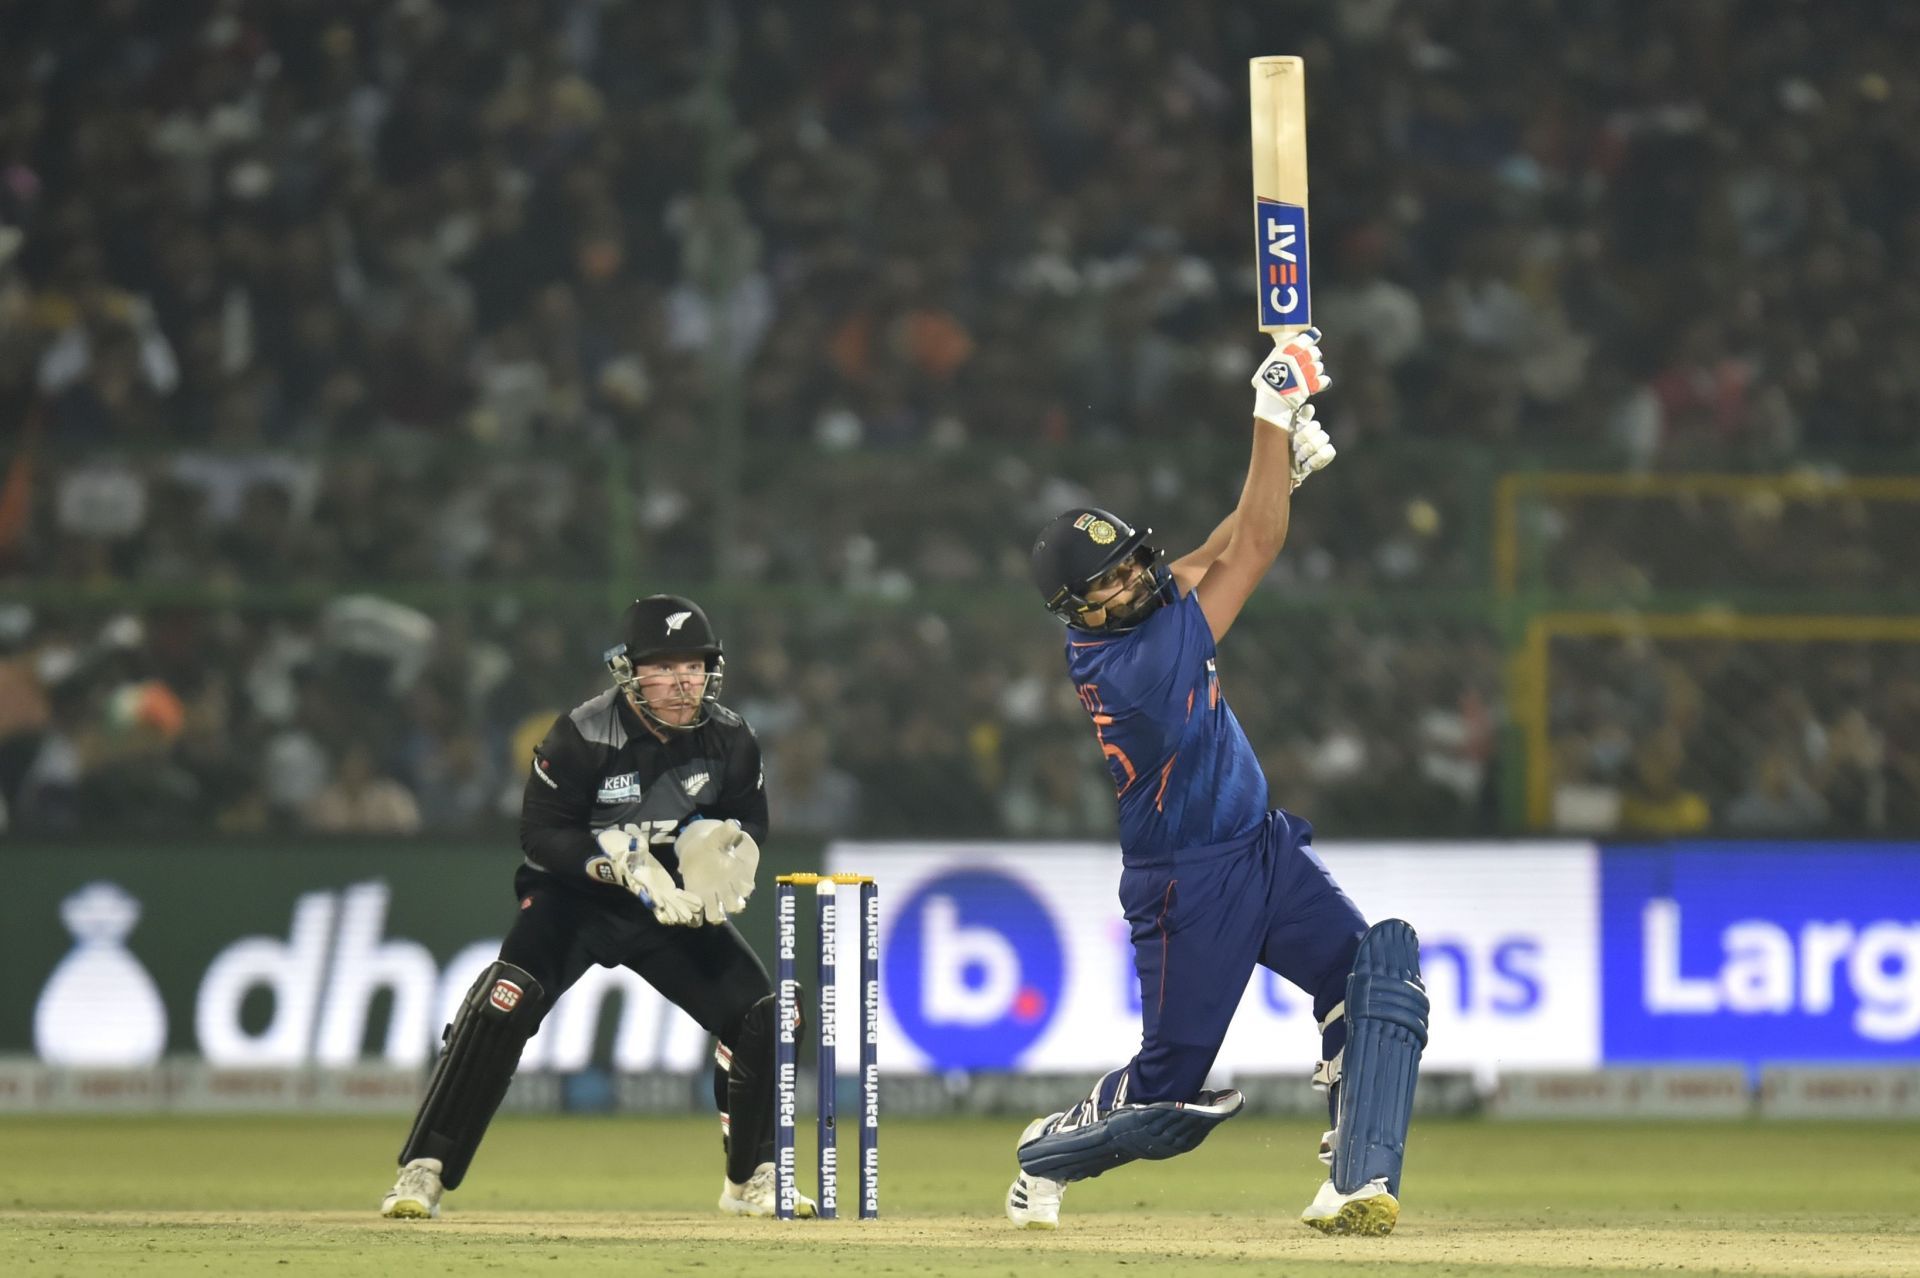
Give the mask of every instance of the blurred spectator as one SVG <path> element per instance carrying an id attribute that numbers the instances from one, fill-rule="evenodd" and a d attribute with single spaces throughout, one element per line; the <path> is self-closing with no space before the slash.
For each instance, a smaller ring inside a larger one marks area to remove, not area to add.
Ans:
<path id="1" fill-rule="evenodd" d="M 1621 823 L 1624 830 L 1640 834 L 1673 836 L 1698 833 L 1710 827 L 1712 810 L 1703 796 L 1681 784 L 1680 773 L 1683 761 L 1682 737 L 1678 730 L 1670 725 L 1653 734 L 1636 752 L 1621 808 Z"/>
<path id="2" fill-rule="evenodd" d="M 1112 786 L 1103 768 L 1094 765 L 1100 758 L 1097 748 L 1089 749 L 1087 737 L 1063 733 L 1035 742 L 1016 763 L 999 797 L 1000 813 L 1007 835 L 1018 838 L 1041 839 L 1082 837 L 1109 821 L 1114 802 Z"/>
<path id="3" fill-rule="evenodd" d="M 1827 818 L 1827 804 L 1800 772 L 1792 751 L 1775 747 L 1762 753 L 1754 765 L 1746 789 L 1728 805 L 1723 821 L 1730 830 L 1746 834 L 1777 835 L 1806 833 L 1822 826 Z"/>
<path id="4" fill-rule="evenodd" d="M 760 729 L 794 829 L 1105 834 L 1113 816 L 1021 562 L 1032 527 L 1087 493 L 1146 519 L 1170 548 L 1198 542 L 1238 488 L 1251 357 L 1239 68 L 1271 5 L 875 6 L 568 0 L 332 4 L 121 0 L 102 12 L 13 4 L 0 62 L 0 572 L 72 614 L 36 622 L 34 647 L 0 651 L 0 785 L 16 829 L 93 825 L 264 828 L 331 796 L 410 787 L 429 829 L 493 820 L 517 808 L 530 735 L 599 686 L 609 595 L 704 580 L 730 587 L 742 622 L 727 693 Z M 1797 468 L 1805 485 L 1662 500 L 1554 495 L 1521 511 L 1540 589 L 1615 604 L 1743 591 L 1832 591 L 1883 602 L 1920 592 L 1920 503 L 1849 492 L 1836 476 L 1911 469 L 1919 442 L 1919 97 L 1896 52 L 1920 37 L 1917 11 L 1889 5 L 1595 6 L 1549 0 L 1520 18 L 1463 0 L 1290 8 L 1289 28 L 1344 106 L 1315 116 L 1317 285 L 1339 387 L 1323 408 L 1345 456 L 1302 501 L 1258 627 L 1224 654 L 1229 695 L 1285 787 L 1330 832 L 1487 830 L 1506 775 L 1500 614 L 1457 608 L 1485 585 L 1492 479 L 1522 456 L 1626 467 Z M 1843 686 L 1816 645 L 1691 652 L 1555 645 L 1550 733 L 1556 793 L 1589 829 L 1687 830 L 1751 819 L 1849 831 L 1920 831 L 1920 672 L 1883 643 Z M 104 602 L 137 611 L 155 640 L 137 655 L 100 637 Z M 1779 742 L 1793 762 L 1747 773 L 1730 742 Z"/>
<path id="5" fill-rule="evenodd" d="M 370 751 L 355 745 L 341 758 L 332 781 L 308 803 L 304 818 L 309 829 L 329 833 L 370 834 L 384 835 L 417 833 L 421 827 L 421 814 L 413 796 L 398 780 L 377 773 Z"/>
<path id="6" fill-rule="evenodd" d="M 860 797 L 858 784 L 850 774 L 830 763 L 826 733 L 813 726 L 800 726 L 781 735 L 765 758 L 765 780 L 769 806 L 777 831 L 834 838 L 855 836 L 858 832 Z"/>

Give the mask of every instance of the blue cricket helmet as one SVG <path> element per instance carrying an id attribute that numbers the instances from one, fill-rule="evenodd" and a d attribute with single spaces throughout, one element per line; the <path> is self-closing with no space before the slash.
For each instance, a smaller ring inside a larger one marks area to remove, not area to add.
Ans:
<path id="1" fill-rule="evenodd" d="M 1042 529 L 1031 553 L 1031 573 L 1049 611 L 1068 625 L 1081 625 L 1080 616 L 1091 607 L 1085 596 L 1094 581 L 1133 558 L 1152 574 L 1155 586 L 1124 616 L 1112 616 L 1098 629 L 1100 633 L 1118 633 L 1138 627 L 1156 608 L 1172 600 L 1173 584 L 1170 572 L 1161 564 L 1162 552 L 1146 544 L 1152 528 L 1137 529 L 1114 513 L 1095 507 L 1075 507 L 1056 517 Z"/>

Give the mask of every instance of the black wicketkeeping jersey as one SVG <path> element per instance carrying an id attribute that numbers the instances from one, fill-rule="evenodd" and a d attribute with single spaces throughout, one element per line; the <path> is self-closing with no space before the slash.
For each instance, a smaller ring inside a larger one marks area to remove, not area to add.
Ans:
<path id="1" fill-rule="evenodd" d="M 735 712 L 714 703 L 706 723 L 690 731 L 654 735 L 620 690 L 614 687 L 559 717 L 535 751 L 523 801 L 520 841 L 528 864 L 573 885 L 589 885 L 630 900 L 628 892 L 595 876 L 593 862 L 602 855 L 595 836 L 606 828 L 634 824 L 647 833 L 651 853 L 679 879 L 673 842 L 688 823 L 699 818 L 734 819 L 763 846 L 768 836 L 768 815 L 758 742 L 750 726 Z"/>

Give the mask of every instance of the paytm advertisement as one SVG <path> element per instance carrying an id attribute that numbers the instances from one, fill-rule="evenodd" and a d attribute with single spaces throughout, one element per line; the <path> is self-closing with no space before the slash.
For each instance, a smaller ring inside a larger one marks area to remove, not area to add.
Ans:
<path id="1" fill-rule="evenodd" d="M 874 875 L 880 883 L 883 935 L 881 1059 L 887 1070 L 1102 1071 L 1127 1061 L 1139 1047 L 1141 994 L 1118 898 L 1119 857 L 1107 844 L 841 844 L 829 848 L 829 869 Z M 1600 1062 L 1596 852 L 1590 844 L 1518 843 L 1463 845 L 1327 843 L 1317 849 L 1347 892 L 1371 919 L 1397 915 L 1415 922 L 1433 1010 L 1428 1066 L 1488 1074 L 1503 1068 L 1582 1068 Z M 1217 1062 L 1220 1074 L 1307 1071 L 1320 1052 L 1309 997 L 1272 972 L 1256 967 Z"/>
<path id="2" fill-rule="evenodd" d="M 1920 845 L 1680 844 L 1608 848 L 1602 860 L 1603 1053 L 1607 1061 L 1880 1062 L 1920 1059 Z"/>

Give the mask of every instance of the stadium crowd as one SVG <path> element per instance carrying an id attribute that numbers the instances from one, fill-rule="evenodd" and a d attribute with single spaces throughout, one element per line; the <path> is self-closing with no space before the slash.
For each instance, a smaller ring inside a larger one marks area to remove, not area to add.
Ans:
<path id="1" fill-rule="evenodd" d="M 1085 495 L 1147 517 L 1174 547 L 1200 539 L 1236 493 L 1252 364 L 1242 60 L 1283 43 L 1312 67 L 1315 298 L 1337 384 L 1322 413 L 1343 459 L 1305 494 L 1269 609 L 1233 645 L 1226 686 L 1287 802 L 1336 832 L 1496 832 L 1512 741 L 1496 620 L 1446 603 L 1483 585 L 1494 474 L 1568 455 L 1630 473 L 1681 466 L 1912 468 L 1920 435 L 1920 87 L 1893 55 L 1920 36 L 1920 13 L 1896 3 L 1342 3 L 806 4 L 505 0 L 11 0 L 0 17 L 0 794 L 12 828 L 448 830 L 495 824 L 515 811 L 528 746 L 553 715 L 591 692 L 621 591 L 712 586 L 731 657 L 727 688 L 767 741 L 777 824 L 804 833 L 1106 834 L 1112 797 L 1023 574 L 1029 530 Z M 1673 825 L 1639 790 L 1681 777 L 1699 802 L 1681 828 L 1920 830 L 1920 695 L 1896 657 L 1882 697 L 1787 658 L 1768 730 L 1671 708 L 1726 687 L 1698 657 L 1668 660 L 1661 698 L 1633 700 L 1648 671 L 1599 652 L 1562 669 L 1554 760 L 1575 824 Z M 1697 512 L 1539 520 L 1550 578 L 1633 602 L 1652 590 L 1824 584 L 1911 591 L 1913 556 L 1856 551 L 1900 544 L 1914 507 L 1786 513 L 1762 500 L 1723 520 Z M 1732 555 L 1687 554 L 1724 521 Z"/>

